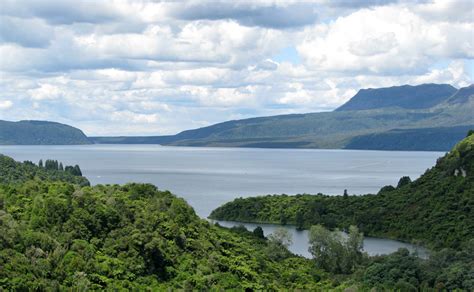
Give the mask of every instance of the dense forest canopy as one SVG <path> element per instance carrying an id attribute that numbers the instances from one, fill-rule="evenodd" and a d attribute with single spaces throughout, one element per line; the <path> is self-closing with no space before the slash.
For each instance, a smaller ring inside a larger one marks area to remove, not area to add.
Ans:
<path id="1" fill-rule="evenodd" d="M 19 163 L 6 156 L 0 156 L 0 289 L 13 290 L 39 290 L 75 288 L 80 289 L 115 289 L 162 290 L 166 288 L 185 289 L 264 289 L 316 289 L 330 285 L 328 277 L 309 260 L 292 254 L 277 242 L 265 239 L 257 233 L 237 231 L 215 226 L 197 216 L 192 208 L 183 200 L 166 191 L 161 191 L 149 184 L 101 185 L 90 187 L 86 178 L 59 168 L 61 163 L 49 159 L 40 167 L 31 162 Z"/>

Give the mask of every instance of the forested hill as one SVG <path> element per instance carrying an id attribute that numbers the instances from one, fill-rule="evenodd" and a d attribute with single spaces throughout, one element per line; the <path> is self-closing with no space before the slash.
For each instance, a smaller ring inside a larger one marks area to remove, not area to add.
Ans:
<path id="1" fill-rule="evenodd" d="M 299 195 L 294 196 L 274 195 L 237 199 L 218 208 L 211 213 L 210 218 L 223 220 L 288 224 L 295 224 L 300 228 L 306 228 L 315 224 L 321 224 L 330 228 L 346 228 L 350 225 L 356 225 L 367 235 L 421 242 L 435 248 L 452 247 L 458 248 L 474 238 L 474 134 L 472 130 L 469 136 L 460 142 L 445 156 L 439 159 L 434 167 L 412 183 L 408 177 L 401 178 L 397 187 L 389 186 L 383 187 L 377 195 L 351 196 Z"/>
<path id="2" fill-rule="evenodd" d="M 90 144 L 91 142 L 82 131 L 71 126 L 54 122 L 40 121 L 23 121 L 13 122 L 0 120 L 0 145 L 60 145 L 83 144 Z"/>
<path id="3" fill-rule="evenodd" d="M 212 225 L 207 221 L 199 218 L 187 203 L 168 192 L 158 190 L 155 186 L 146 184 L 80 186 L 83 180 L 76 180 L 79 176 L 71 176 L 68 171 L 60 170 L 57 162 L 49 160 L 40 167 L 30 162 L 22 163 L 15 162 L 10 158 L 0 155 L 0 291 L 121 290 L 145 291 L 186 290 L 216 291 L 225 290 L 326 290 L 333 286 L 326 273 L 316 268 L 312 261 L 292 254 L 277 240 L 265 240 L 261 232 L 257 234 L 243 230 L 231 230 Z"/>

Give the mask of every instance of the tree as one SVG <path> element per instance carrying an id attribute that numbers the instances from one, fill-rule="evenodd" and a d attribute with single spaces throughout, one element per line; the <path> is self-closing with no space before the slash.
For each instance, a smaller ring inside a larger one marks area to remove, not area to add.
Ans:
<path id="1" fill-rule="evenodd" d="M 40 159 L 38 165 L 40 168 L 43 168 L 43 161 L 44 160 Z"/>
<path id="2" fill-rule="evenodd" d="M 280 213 L 280 224 L 282 225 L 286 225 L 287 223 L 287 218 L 283 210 L 281 210 Z"/>
<path id="3" fill-rule="evenodd" d="M 402 187 L 411 183 L 411 178 L 408 176 L 402 176 L 404 177 L 400 178 L 399 183 L 398 181 L 397 188 L 398 188 Z"/>
<path id="4" fill-rule="evenodd" d="M 292 254 L 288 251 L 288 247 L 292 244 L 292 237 L 288 230 L 284 228 L 277 228 L 273 233 L 268 236 L 268 245 L 266 249 L 269 257 L 273 260 L 279 261 L 288 257 Z"/>
<path id="5" fill-rule="evenodd" d="M 285 247 L 286 248 L 288 248 L 292 243 L 292 236 L 287 229 L 283 228 L 277 228 L 273 233 L 268 236 L 269 241 Z"/>
<path id="6" fill-rule="evenodd" d="M 336 261 L 337 254 L 333 254 L 336 250 L 335 246 L 337 242 L 333 236 L 335 235 L 321 225 L 312 226 L 309 232 L 309 251 L 312 255 L 315 261 L 317 266 L 326 270 L 331 271 L 336 270 Z"/>
<path id="7" fill-rule="evenodd" d="M 348 193 L 347 189 L 344 189 L 344 193 L 343 194 L 344 198 L 347 198 L 348 197 Z"/>
<path id="8" fill-rule="evenodd" d="M 309 252 L 313 255 L 316 265 L 330 272 L 347 274 L 353 272 L 356 265 L 362 261 L 363 234 L 359 232 L 358 228 L 350 225 L 348 237 L 346 239 L 338 229 L 332 232 L 328 230 L 321 225 L 316 225 L 311 227 L 309 234 L 309 244 L 310 242 Z"/>
<path id="9" fill-rule="evenodd" d="M 265 238 L 263 229 L 261 228 L 263 227 L 258 226 L 253 230 L 253 234 L 258 238 L 263 238 L 261 239 Z"/>
<path id="10" fill-rule="evenodd" d="M 302 211 L 300 210 L 299 209 L 296 213 L 295 220 L 297 230 L 302 230 L 304 227 L 304 216 Z"/>
<path id="11" fill-rule="evenodd" d="M 63 164 L 61 163 L 59 163 L 59 170 L 62 171 L 64 170 Z"/>
<path id="12" fill-rule="evenodd" d="M 77 176 L 82 176 L 82 172 L 79 166 L 80 165 L 75 165 L 74 168 L 74 172 L 73 174 Z"/>
<path id="13" fill-rule="evenodd" d="M 349 227 L 349 231 L 348 236 L 345 243 L 347 254 L 348 261 L 347 262 L 348 266 L 347 267 L 348 270 L 352 270 L 354 266 L 360 262 L 362 258 L 363 254 L 362 252 L 363 248 L 363 242 L 364 238 L 363 233 L 359 232 L 359 229 L 353 225 Z"/>

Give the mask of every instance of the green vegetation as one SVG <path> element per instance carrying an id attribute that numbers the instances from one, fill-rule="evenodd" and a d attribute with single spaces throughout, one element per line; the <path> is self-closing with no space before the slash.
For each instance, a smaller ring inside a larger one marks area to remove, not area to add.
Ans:
<path id="1" fill-rule="evenodd" d="M 474 239 L 464 248 L 456 250 L 447 248 L 436 252 L 431 253 L 429 259 L 421 259 L 415 255 L 411 254 L 405 249 L 401 249 L 396 252 L 389 255 L 378 256 L 367 259 L 355 272 L 352 277 L 348 282 L 367 291 L 373 287 L 378 288 L 377 291 L 387 291 L 391 290 L 404 291 L 472 291 L 474 287 Z"/>
<path id="2" fill-rule="evenodd" d="M 313 225 L 321 224 L 329 228 L 347 229 L 351 225 L 355 225 L 366 235 L 392 238 L 422 243 L 434 248 L 446 247 L 459 248 L 474 237 L 474 135 L 470 135 L 462 141 L 449 153 L 439 160 L 435 166 L 413 182 L 407 177 L 403 177 L 396 188 L 389 186 L 384 187 L 377 195 L 351 196 L 299 195 L 294 196 L 278 195 L 237 199 L 218 208 L 211 213 L 210 218 L 214 219 L 245 222 L 270 223 L 283 223 L 294 224 L 301 228 L 308 228 Z"/>
<path id="3" fill-rule="evenodd" d="M 39 121 L 26 121 L 12 122 L 0 120 L 0 145 L 61 145 L 84 144 L 91 144 L 91 142 L 81 130 L 67 125 L 53 122 Z"/>
<path id="4" fill-rule="evenodd" d="M 0 154 L 0 290 L 168 290 L 305 290 L 318 291 L 337 290 L 383 291 L 394 289 L 405 291 L 444 289 L 474 290 L 473 186 L 474 178 L 474 135 L 470 134 L 419 179 L 412 182 L 408 177 L 403 177 L 396 188 L 391 186 L 384 187 L 378 195 L 350 196 L 345 192 L 343 196 L 332 197 L 321 195 L 279 196 L 239 199 L 214 211 L 212 216 L 224 219 L 223 215 L 249 220 L 298 224 L 302 228 L 310 228 L 310 250 L 313 260 L 291 254 L 287 249 L 293 239 L 285 229 L 278 229 L 266 239 L 260 226 L 249 232 L 243 226 L 227 229 L 200 219 L 185 201 L 150 184 L 100 185 L 91 187 L 78 166 L 65 166 L 54 160 L 20 163 Z M 421 241 L 435 248 L 428 259 L 422 259 L 404 249 L 390 255 L 371 257 L 361 251 L 363 235 L 360 230 L 369 234 Z M 337 230 L 329 230 L 338 227 L 349 230 L 346 238 Z"/>
<path id="5" fill-rule="evenodd" d="M 20 184 L 28 182 L 31 184 L 42 181 L 61 181 L 76 184 L 82 186 L 86 186 L 90 185 L 89 181 L 84 177 L 83 177 L 79 166 L 67 166 L 61 170 L 62 164 L 57 161 L 51 160 L 47 160 L 44 166 L 42 160 L 39 161 L 39 166 L 36 166 L 32 161 L 26 161 L 22 163 L 17 162 L 11 158 L 0 154 L 0 184 Z"/>
<path id="6" fill-rule="evenodd" d="M 362 247 L 363 249 L 363 234 L 354 226 L 350 226 L 347 238 L 344 238 L 342 233 L 338 230 L 332 231 L 332 232 L 320 225 L 315 225 L 310 228 L 309 234 L 310 252 L 314 257 L 316 265 L 330 272 L 338 274 L 349 274 L 355 271 L 356 266 L 362 262 L 363 258 Z"/>
<path id="7" fill-rule="evenodd" d="M 402 291 L 461 290 L 474 291 L 474 195 L 474 133 L 470 131 L 467 137 L 455 146 L 450 153 L 439 159 L 434 167 L 418 179 L 412 182 L 409 177 L 402 177 L 396 187 L 386 185 L 377 195 L 349 196 L 345 192 L 344 196 L 302 195 L 290 196 L 282 195 L 237 199 L 214 210 L 210 217 L 214 219 L 248 222 L 282 223 L 281 218 L 285 218 L 285 223 L 295 224 L 300 228 L 309 228 L 310 251 L 313 256 L 316 266 L 329 272 L 342 282 L 344 286 L 354 290 L 375 291 L 397 290 Z M 362 235 L 358 229 L 369 235 L 395 238 L 425 244 L 433 248 L 428 259 L 423 259 L 403 248 L 390 255 L 370 257 L 361 252 L 362 246 Z M 344 237 L 337 228 L 348 230 L 348 237 Z M 341 278 L 342 274 L 349 275 Z"/>
<path id="8" fill-rule="evenodd" d="M 275 239 L 265 240 L 261 229 L 251 232 L 244 229 L 228 229 L 211 225 L 208 221 L 200 219 L 186 202 L 165 191 L 160 191 L 154 185 L 144 184 L 81 186 L 88 184 L 86 179 L 61 170 L 58 161 L 47 160 L 42 168 L 30 162 L 18 163 L 7 157 L 0 156 L 0 290 L 65 290 L 71 288 L 75 290 L 150 290 L 183 289 L 187 290 L 252 289 L 327 290 L 332 284 L 326 273 L 316 268 L 310 260 L 289 253 L 285 246 L 287 242 L 277 234 Z"/>

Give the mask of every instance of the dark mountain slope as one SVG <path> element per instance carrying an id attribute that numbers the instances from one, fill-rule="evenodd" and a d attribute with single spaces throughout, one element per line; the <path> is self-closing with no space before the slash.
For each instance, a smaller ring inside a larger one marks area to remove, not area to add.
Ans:
<path id="1" fill-rule="evenodd" d="M 474 127 L 473 125 L 469 126 L 444 127 L 434 128 L 400 129 L 390 130 L 386 132 L 363 135 L 355 137 L 345 146 L 345 149 L 376 150 L 393 150 L 416 151 L 445 151 L 446 149 L 450 149 L 460 140 L 466 135 L 464 134 Z"/>
<path id="2" fill-rule="evenodd" d="M 447 84 L 422 84 L 424 85 L 413 86 L 407 85 L 373 89 L 374 88 L 364 89 L 361 90 L 346 103 L 337 109 L 335 111 L 345 111 L 362 110 L 392 107 L 399 107 L 407 109 L 420 109 L 432 107 L 446 100 L 456 92 L 456 88 Z"/>
<path id="3" fill-rule="evenodd" d="M 84 144 L 89 144 L 91 143 L 84 133 L 80 130 L 71 126 L 54 122 L 42 121 L 22 121 L 16 122 L 4 121 L 0 121 L 0 144 L 7 145 L 61 145 Z"/>

